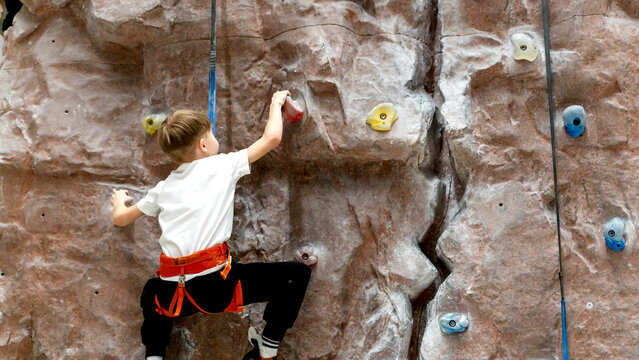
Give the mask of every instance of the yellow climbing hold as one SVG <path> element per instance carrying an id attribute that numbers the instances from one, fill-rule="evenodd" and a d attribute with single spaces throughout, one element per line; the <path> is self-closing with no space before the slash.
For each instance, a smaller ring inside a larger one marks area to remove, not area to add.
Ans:
<path id="1" fill-rule="evenodd" d="M 366 123 L 370 125 L 373 130 L 382 131 L 387 131 L 391 130 L 392 125 L 399 117 L 399 112 L 393 104 L 389 103 L 381 103 L 373 108 L 368 114 L 366 118 Z"/>
<path id="2" fill-rule="evenodd" d="M 168 115 L 161 113 L 163 114 L 152 114 L 145 117 L 142 121 L 143 126 L 144 128 L 147 132 L 148 133 L 152 135 L 153 134 L 161 127 L 162 123 L 166 120 L 167 116 Z"/>

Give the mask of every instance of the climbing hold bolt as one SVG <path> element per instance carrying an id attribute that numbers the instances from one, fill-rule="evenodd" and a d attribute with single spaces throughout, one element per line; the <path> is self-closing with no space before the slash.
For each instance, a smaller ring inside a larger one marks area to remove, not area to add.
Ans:
<path id="1" fill-rule="evenodd" d="M 511 36 L 511 42 L 514 48 L 513 57 L 516 60 L 526 60 L 531 62 L 535 61 L 538 56 L 538 49 L 533 39 L 529 36 L 525 34 L 521 33 L 517 33 Z"/>
<path id="2" fill-rule="evenodd" d="M 297 259 L 308 266 L 310 266 L 316 264 L 318 260 L 318 256 L 314 254 L 313 248 L 309 245 L 307 245 L 297 250 Z"/>
<path id="3" fill-rule="evenodd" d="M 382 131 L 387 131 L 391 130 L 392 125 L 399 117 L 399 112 L 393 104 L 389 103 L 381 103 L 373 108 L 366 116 L 366 123 L 370 125 L 373 130 Z"/>
<path id="4" fill-rule="evenodd" d="M 439 316 L 439 323 L 441 331 L 447 334 L 462 332 L 466 330 L 469 324 L 469 321 L 467 315 L 459 313 L 444 313 Z"/>
<path id="5" fill-rule="evenodd" d="M 161 113 L 163 114 L 153 114 L 149 115 L 144 118 L 143 117 L 142 123 L 144 128 L 147 132 L 148 133 L 152 135 L 153 134 L 161 127 L 162 123 L 166 120 L 167 116 L 168 115 Z"/>
<path id="6" fill-rule="evenodd" d="M 609 220 L 604 226 L 604 237 L 607 245 L 611 250 L 618 251 L 622 251 L 625 247 L 625 241 L 623 237 L 625 229 L 625 224 L 624 220 L 616 217 Z"/>

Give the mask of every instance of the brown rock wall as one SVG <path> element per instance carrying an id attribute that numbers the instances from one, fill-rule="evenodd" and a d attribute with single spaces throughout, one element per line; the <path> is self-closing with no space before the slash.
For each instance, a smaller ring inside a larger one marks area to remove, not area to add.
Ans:
<path id="1" fill-rule="evenodd" d="M 287 87 L 308 109 L 304 120 L 286 124 L 283 144 L 252 167 L 252 174 L 238 184 L 231 249 L 239 261 L 290 261 L 298 249 L 309 244 L 319 257 L 299 319 L 280 348 L 287 359 L 561 359 L 561 320 L 557 249 L 540 2 L 498 1 L 237 1 L 217 1 L 217 136 L 224 152 L 245 148 L 262 134 L 271 93 Z M 159 227 L 154 219 L 144 218 L 124 229 L 111 225 L 109 197 L 114 188 L 128 188 L 137 201 L 175 166 L 139 124 L 144 115 L 184 108 L 207 109 L 211 1 L 150 0 L 130 2 L 87 0 L 28 0 L 0 44 L 0 358 L 48 359 L 141 358 L 139 293 L 157 265 Z M 639 8 L 630 1 L 550 1 L 550 13 L 566 305 L 571 356 L 576 359 L 637 359 L 636 223 L 637 105 L 638 84 L 635 41 L 639 36 Z M 195 316 L 177 321 L 167 359 L 238 359 L 246 350 L 246 328 L 262 325 L 263 305 L 252 305 L 241 315 Z M 390 132 L 375 132 L 363 122 L 369 109 L 382 102 L 393 102 L 401 115 Z M 589 117 L 585 134 L 574 140 L 562 129 L 561 111 L 572 104 L 583 105 Z M 603 224 L 614 215 L 626 219 L 626 250 L 617 254 L 606 247 L 602 234 Z M 513 60 L 510 37 L 524 32 L 539 46 L 539 57 L 533 62 Z M 465 312 L 471 324 L 464 334 L 443 335 L 436 320 L 442 312 Z"/>

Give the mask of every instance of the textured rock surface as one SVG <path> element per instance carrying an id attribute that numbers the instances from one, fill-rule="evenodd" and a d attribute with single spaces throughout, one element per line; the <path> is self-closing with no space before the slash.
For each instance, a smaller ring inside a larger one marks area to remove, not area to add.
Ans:
<path id="1" fill-rule="evenodd" d="M 422 340 L 421 359 L 561 359 L 561 318 L 557 250 L 544 61 L 540 3 L 498 1 L 482 2 L 460 0 L 440 2 L 442 62 L 439 82 L 442 98 L 441 113 L 454 164 L 466 188 L 458 214 L 451 220 L 439 241 L 438 253 L 449 265 L 452 272 L 429 306 L 430 319 Z M 635 52 L 626 42 L 639 36 L 636 6 L 626 1 L 598 2 L 550 1 L 551 44 L 557 114 L 556 119 L 565 288 L 571 359 L 633 359 L 639 357 L 639 347 L 636 342 L 637 322 L 636 244 L 637 207 L 635 166 L 638 158 L 637 125 L 639 114 L 635 99 L 637 88 Z M 525 32 L 537 40 L 541 53 L 535 63 L 513 61 L 509 38 L 515 32 Z M 607 249 L 602 234 L 604 222 L 616 215 L 629 221 L 625 236 L 628 246 L 621 254 Z M 576 140 L 563 131 L 562 110 L 573 103 L 584 106 L 590 119 L 585 134 Z M 471 327 L 462 336 L 444 337 L 433 319 L 444 311 L 468 312 Z"/>
<path id="2" fill-rule="evenodd" d="M 561 359 L 561 326 L 557 250 L 540 4 L 530 2 L 453 0 L 449 1 L 256 1 L 217 1 L 217 134 L 224 152 L 244 148 L 261 135 L 272 91 L 287 87 L 307 106 L 307 116 L 299 122 L 286 124 L 282 145 L 252 167 L 252 174 L 239 183 L 236 198 L 236 218 L 231 247 L 240 261 L 291 261 L 298 249 L 310 244 L 319 257 L 300 317 L 280 348 L 287 359 Z M 128 188 L 136 200 L 175 167 L 140 125 L 142 115 L 184 108 L 207 109 L 210 0 L 146 0 L 126 3 L 92 0 L 28 0 L 0 44 L 0 358 L 47 359 L 142 359 L 144 350 L 139 341 L 139 292 L 157 265 L 159 229 L 155 220 L 146 217 L 123 229 L 111 226 L 109 198 L 113 188 Z M 639 357 L 637 312 L 639 285 L 634 281 L 637 213 L 635 167 L 638 157 L 636 40 L 639 36 L 639 7 L 630 1 L 588 2 L 550 1 L 557 118 L 556 122 L 564 249 L 564 271 L 571 357 L 578 359 L 635 359 Z M 177 321 L 167 359 L 239 359 L 244 352 L 248 325 L 261 326 L 262 305 L 252 305 L 241 315 L 195 316 Z M 392 102 L 401 114 L 390 132 L 375 132 L 364 123 L 367 112 L 381 102 Z M 573 140 L 562 131 L 561 111 L 571 104 L 583 105 L 589 117 L 585 135 Z M 626 249 L 619 254 L 605 248 L 602 225 L 614 215 L 626 219 Z M 533 62 L 513 60 L 510 36 L 521 31 L 536 41 L 541 55 Z M 467 312 L 471 325 L 463 334 L 443 335 L 436 320 L 442 312 Z"/>

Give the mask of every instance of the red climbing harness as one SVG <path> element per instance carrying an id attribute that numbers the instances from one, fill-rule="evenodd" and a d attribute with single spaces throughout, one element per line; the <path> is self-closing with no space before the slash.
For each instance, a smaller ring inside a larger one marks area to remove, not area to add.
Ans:
<path id="1" fill-rule="evenodd" d="M 224 268 L 220 273 L 223 279 L 226 279 L 231 269 L 231 262 L 227 245 L 224 243 L 195 253 L 188 256 L 172 258 L 162 254 L 160 256 L 160 267 L 156 272 L 157 276 L 167 277 L 179 276 L 178 285 L 171 302 L 168 310 L 164 309 L 160 304 L 157 295 L 155 297 L 157 307 L 156 311 L 162 315 L 169 317 L 177 317 L 181 312 L 183 302 L 185 297 L 200 311 L 207 314 L 211 314 L 200 307 L 186 290 L 185 285 L 185 275 L 190 274 L 196 274 L 212 268 L 226 264 Z M 223 311 L 228 312 L 242 312 L 243 308 L 243 295 L 240 281 L 238 281 L 230 305 Z"/>

